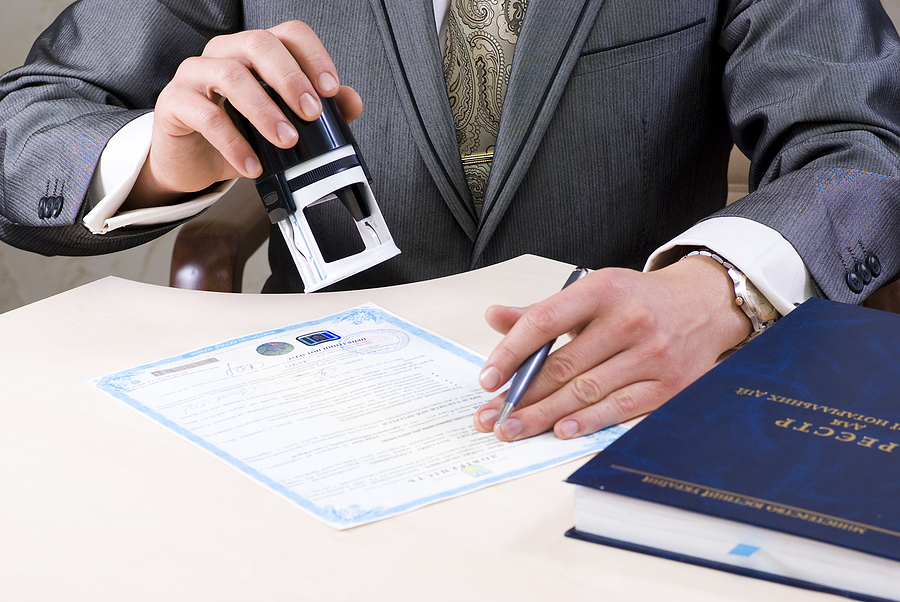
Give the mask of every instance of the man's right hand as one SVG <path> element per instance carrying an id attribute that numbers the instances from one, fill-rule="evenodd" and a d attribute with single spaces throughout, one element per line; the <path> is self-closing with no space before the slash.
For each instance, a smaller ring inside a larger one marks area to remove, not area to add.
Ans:
<path id="1" fill-rule="evenodd" d="M 318 95 L 335 98 L 342 115 L 349 122 L 360 116 L 363 102 L 353 89 L 340 85 L 335 66 L 315 33 L 303 23 L 294 20 L 266 30 L 247 31 L 213 38 L 206 46 L 202 55 L 185 60 L 179 67 L 174 78 L 161 92 L 156 105 L 150 153 L 134 187 L 122 210 L 171 204 L 186 194 L 202 190 L 217 182 L 238 177 L 255 178 L 263 172 L 258 158 L 222 108 L 221 102 L 225 97 L 271 142 L 281 148 L 291 148 L 297 141 L 298 133 L 258 83 L 258 77 L 270 85 L 300 118 L 312 121 L 322 112 Z"/>

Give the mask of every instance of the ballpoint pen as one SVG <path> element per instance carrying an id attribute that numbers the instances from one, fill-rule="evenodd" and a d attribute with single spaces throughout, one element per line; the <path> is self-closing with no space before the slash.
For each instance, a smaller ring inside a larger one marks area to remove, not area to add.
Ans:
<path id="1" fill-rule="evenodd" d="M 528 357 L 520 366 L 513 378 L 509 389 L 505 398 L 498 418 L 494 428 L 499 428 L 511 413 L 527 390 L 530 384 L 539 372 L 556 340 L 554 338 Z M 568 278 L 562 288 L 564 289 L 587 274 L 589 269 L 582 267 L 577 267 Z"/>

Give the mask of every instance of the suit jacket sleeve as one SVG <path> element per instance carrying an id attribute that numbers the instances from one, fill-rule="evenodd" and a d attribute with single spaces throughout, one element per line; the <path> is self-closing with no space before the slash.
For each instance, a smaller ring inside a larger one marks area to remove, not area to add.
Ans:
<path id="1" fill-rule="evenodd" d="M 779 231 L 798 251 L 819 287 L 830 299 L 857 304 L 900 270 L 900 44 L 893 26 L 878 2 L 758 2 L 747 0 L 733 3 L 724 23 L 720 42 L 729 57 L 724 70 L 723 91 L 735 143 L 752 159 L 749 195 L 715 215 L 748 217 Z M 858 291 L 859 263 L 882 268 Z"/>
<path id="2" fill-rule="evenodd" d="M 18 247 L 43 254 L 85 255 L 110 252 L 141 244 L 174 227 L 124 229 L 100 236 L 91 234 L 81 223 L 88 187 L 104 145 L 123 125 L 152 108 L 158 95 L 186 57 L 201 54 L 207 41 L 213 36 L 237 30 L 241 10 L 233 0 L 164 0 L 152 2 L 124 2 L 113 0 L 83 0 L 68 7 L 34 44 L 24 66 L 0 77 L 0 239 Z"/>

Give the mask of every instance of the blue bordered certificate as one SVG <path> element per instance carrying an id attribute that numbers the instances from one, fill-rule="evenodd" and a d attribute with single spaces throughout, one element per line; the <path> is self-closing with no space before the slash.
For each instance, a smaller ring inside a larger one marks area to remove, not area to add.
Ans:
<path id="1" fill-rule="evenodd" d="M 572 441 L 559 440 L 551 433 L 514 443 L 499 442 L 493 434 L 478 433 L 471 424 L 474 411 L 492 397 L 477 385 L 483 357 L 370 303 L 313 321 L 242 337 L 92 380 L 93 385 L 193 443 L 337 529 L 355 527 L 549 467 L 598 451 L 626 431 L 620 426 Z"/>

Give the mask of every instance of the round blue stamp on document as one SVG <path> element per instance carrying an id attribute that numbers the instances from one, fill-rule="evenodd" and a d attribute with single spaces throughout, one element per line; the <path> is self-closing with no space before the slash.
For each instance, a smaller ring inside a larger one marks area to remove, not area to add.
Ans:
<path id="1" fill-rule="evenodd" d="M 256 349 L 257 353 L 264 356 L 275 356 L 288 354 L 294 350 L 294 346 L 288 343 L 280 342 L 271 342 L 260 345 Z"/>

